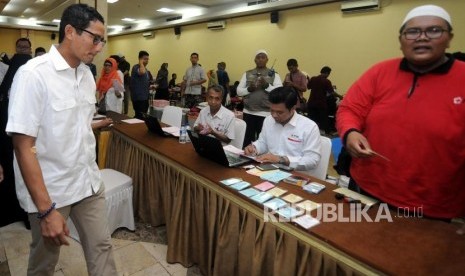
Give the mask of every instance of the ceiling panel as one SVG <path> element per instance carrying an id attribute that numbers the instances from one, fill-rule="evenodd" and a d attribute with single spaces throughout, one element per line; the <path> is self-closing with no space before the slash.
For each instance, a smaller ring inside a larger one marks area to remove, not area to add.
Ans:
<path id="1" fill-rule="evenodd" d="M 119 0 L 118 2 L 108 5 L 108 14 L 106 20 L 109 35 L 142 31 L 151 29 L 164 28 L 177 25 L 190 24 L 221 18 L 227 18 L 269 11 L 336 1 L 326 0 L 268 0 L 264 3 L 254 0 Z M 58 23 L 51 23 L 55 19 L 59 19 L 64 9 L 77 1 L 73 0 L 0 0 L 0 26 L 17 27 L 24 28 L 24 23 L 32 29 L 43 29 L 56 31 Z M 169 13 L 156 12 L 161 8 L 169 8 L 175 11 Z M 167 22 L 167 18 L 179 16 L 183 14 L 182 19 Z M 138 21 L 146 21 L 129 23 L 121 20 L 124 18 L 132 18 Z M 39 22 L 24 21 L 33 17 Z M 249 7 L 247 2 L 261 3 Z M 116 24 L 120 28 L 113 28 Z"/>

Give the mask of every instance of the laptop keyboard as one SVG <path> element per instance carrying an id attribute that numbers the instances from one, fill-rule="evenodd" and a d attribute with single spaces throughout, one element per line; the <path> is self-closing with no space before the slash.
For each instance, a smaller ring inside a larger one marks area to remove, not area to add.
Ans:
<path id="1" fill-rule="evenodd" d="M 244 159 L 239 156 L 226 151 L 225 152 L 225 153 L 229 163 L 231 164 L 235 164 L 240 162 L 244 160 Z"/>

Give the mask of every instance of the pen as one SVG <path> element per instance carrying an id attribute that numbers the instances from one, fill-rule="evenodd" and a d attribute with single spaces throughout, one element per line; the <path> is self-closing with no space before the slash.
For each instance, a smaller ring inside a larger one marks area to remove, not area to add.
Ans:
<path id="1" fill-rule="evenodd" d="M 257 156 L 257 150 L 252 141 L 249 146 L 251 146 L 253 149 L 254 150 L 252 154 L 250 155 L 254 156 Z"/>

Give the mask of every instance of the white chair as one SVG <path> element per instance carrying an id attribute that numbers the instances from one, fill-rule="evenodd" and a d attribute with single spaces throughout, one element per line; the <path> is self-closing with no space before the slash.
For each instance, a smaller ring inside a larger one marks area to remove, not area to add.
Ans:
<path id="1" fill-rule="evenodd" d="M 135 230 L 134 216 L 133 211 L 133 193 L 132 178 L 124 174 L 112 169 L 104 169 L 99 172 L 101 172 L 101 176 L 105 186 L 105 198 L 107 210 L 108 227 L 111 235 L 117 228 L 124 227 L 133 231 Z M 74 239 L 79 242 L 79 235 L 70 217 L 68 219 L 67 224 L 70 231 L 70 236 Z"/>
<path id="2" fill-rule="evenodd" d="M 242 149 L 243 147 L 243 143 L 245 135 L 246 127 L 247 126 L 245 121 L 241 119 L 237 118 L 235 118 L 235 139 L 233 139 L 230 143 L 230 145 L 232 145 L 237 148 Z"/>
<path id="3" fill-rule="evenodd" d="M 322 180 L 326 180 L 327 173 L 331 152 L 331 141 L 332 140 L 327 137 L 323 136 L 320 137 L 321 145 L 321 157 L 317 167 L 312 170 L 305 172 L 306 173 L 317 178 Z"/>
<path id="4" fill-rule="evenodd" d="M 163 111 L 162 117 L 161 118 L 161 122 L 166 124 L 180 128 L 181 128 L 183 112 L 182 113 L 182 108 L 174 106 L 166 106 Z"/>

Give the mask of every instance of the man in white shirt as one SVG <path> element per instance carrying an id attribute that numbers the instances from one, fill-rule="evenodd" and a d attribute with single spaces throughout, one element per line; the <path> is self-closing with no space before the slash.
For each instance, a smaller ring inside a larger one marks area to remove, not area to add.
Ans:
<path id="1" fill-rule="evenodd" d="M 235 117 L 233 112 L 222 106 L 222 100 L 224 96 L 224 91 L 221 85 L 213 85 L 208 88 L 207 97 L 208 106 L 202 109 L 197 119 L 194 124 L 194 131 L 198 132 L 205 135 L 211 135 L 226 144 L 230 143 L 235 137 Z"/>
<path id="2" fill-rule="evenodd" d="M 300 171 L 308 171 L 315 168 L 318 164 L 321 156 L 320 141 L 320 134 L 317 125 L 312 121 L 296 112 L 296 104 L 298 100 L 297 93 L 292 87 L 279 87 L 270 92 L 269 97 L 271 115 L 266 117 L 264 121 L 262 130 L 257 141 L 253 142 L 244 149 L 246 155 L 258 155 L 257 160 L 266 163 L 279 163 L 293 168 Z"/>
<path id="3" fill-rule="evenodd" d="M 254 57 L 256 68 L 246 71 L 243 75 L 237 88 L 237 94 L 243 97 L 244 103 L 243 118 L 247 125 L 244 141 L 244 145 L 247 145 L 256 139 L 262 129 L 263 122 L 266 116 L 270 115 L 269 111 L 270 105 L 268 99 L 268 95 L 274 88 L 282 86 L 282 82 L 280 76 L 271 68 L 267 68 L 268 54 L 265 50 L 258 50 Z"/>
<path id="4" fill-rule="evenodd" d="M 206 74 L 203 68 L 198 64 L 199 58 L 198 53 L 191 53 L 190 59 L 192 66 L 187 69 L 183 78 L 181 94 L 186 97 L 185 100 L 186 102 L 185 107 L 191 108 L 201 102 L 202 84 L 206 82 L 207 80 Z"/>
<path id="5" fill-rule="evenodd" d="M 59 255 L 61 245 L 68 245 L 69 230 L 66 223 L 68 216 L 72 219 L 78 231 L 83 248 L 89 275 L 116 275 L 116 270 L 108 227 L 104 194 L 104 188 L 96 162 L 95 139 L 91 126 L 96 100 L 95 96 L 96 86 L 91 72 L 87 66 L 102 49 L 105 44 L 104 36 L 105 32 L 104 19 L 95 9 L 83 4 L 74 4 L 65 9 L 61 19 L 59 37 L 59 45 L 53 45 L 47 54 L 32 59 L 19 69 L 12 86 L 9 109 L 9 118 L 6 130 L 12 136 L 15 152 L 15 173 L 17 194 L 21 207 L 27 211 L 31 226 L 32 239 L 28 269 L 28 275 L 53 275 Z"/>

